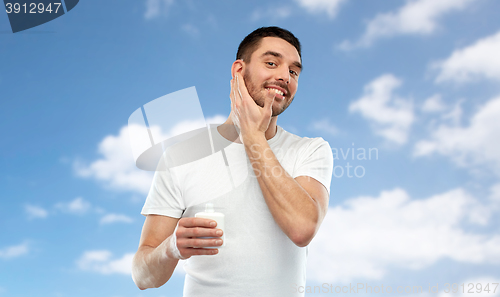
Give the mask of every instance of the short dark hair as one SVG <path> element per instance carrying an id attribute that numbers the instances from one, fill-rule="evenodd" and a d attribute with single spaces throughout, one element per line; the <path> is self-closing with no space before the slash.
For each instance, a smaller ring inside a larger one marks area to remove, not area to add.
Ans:
<path id="1" fill-rule="evenodd" d="M 290 31 L 274 26 L 269 27 L 262 27 L 255 30 L 244 38 L 240 44 L 236 56 L 236 60 L 240 59 L 248 63 L 250 62 L 250 58 L 253 53 L 257 48 L 264 37 L 277 37 L 282 39 L 286 41 L 296 48 L 296 49 L 301 59 L 301 46 L 299 41 Z"/>

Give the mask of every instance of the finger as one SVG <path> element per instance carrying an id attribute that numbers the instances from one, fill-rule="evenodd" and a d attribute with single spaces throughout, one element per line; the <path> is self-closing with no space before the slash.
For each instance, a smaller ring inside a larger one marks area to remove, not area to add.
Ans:
<path id="1" fill-rule="evenodd" d="M 272 114 L 272 106 L 274 102 L 276 95 L 277 94 L 273 91 L 268 91 L 268 96 L 266 96 L 266 97 L 263 109 L 266 111 L 270 111 Z"/>
<path id="2" fill-rule="evenodd" d="M 238 97 L 236 89 L 236 83 L 235 81 L 235 86 L 232 90 L 233 93 L 232 98 L 232 104 L 231 108 L 237 113 L 239 114 L 238 110 L 241 103 L 241 96 L 239 99 Z"/>
<path id="3" fill-rule="evenodd" d="M 236 110 L 235 112 L 231 114 L 232 119 L 234 124 L 238 126 L 239 127 L 240 120 L 239 119 L 239 112 Z"/>
<path id="4" fill-rule="evenodd" d="M 239 128 L 237 129 L 240 129 L 240 124 L 239 117 L 234 113 L 232 113 L 231 116 L 233 122 L 235 126 Z"/>
<path id="5" fill-rule="evenodd" d="M 253 106 L 255 103 L 246 86 L 244 76 L 238 73 L 237 80 L 239 95 L 241 96 L 243 104 L 244 102 Z M 241 80 L 241 84 L 240 82 Z"/>
<path id="6" fill-rule="evenodd" d="M 234 94 L 234 88 L 232 88 L 230 96 L 231 102 L 231 117 L 234 124 L 239 127 L 239 120 L 240 112 L 237 104 L 235 101 L 234 96 L 236 96 L 235 92 Z"/>
<path id="7" fill-rule="evenodd" d="M 187 248 L 183 251 L 189 256 L 198 255 L 213 255 L 218 254 L 218 249 L 214 249 L 196 248 Z"/>
<path id="8" fill-rule="evenodd" d="M 221 237 L 222 235 L 222 230 L 220 229 L 208 228 L 195 227 L 193 228 L 184 228 L 179 232 L 178 237 L 188 238 L 207 237 Z"/>
<path id="9" fill-rule="evenodd" d="M 181 218 L 179 221 L 179 226 L 185 227 L 188 228 L 197 227 L 214 228 L 217 226 L 217 222 L 213 220 L 209 219 L 201 218 L 188 217 L 190 218 Z"/>
<path id="10" fill-rule="evenodd" d="M 235 106 L 234 89 L 234 79 L 235 78 L 231 79 L 230 83 L 231 87 L 230 93 L 231 109 L 233 110 Z"/>
<path id="11" fill-rule="evenodd" d="M 234 75 L 231 80 L 231 94 L 232 94 L 234 99 L 235 99 L 234 94 L 235 96 L 236 82 L 236 78 Z"/>
<path id="12" fill-rule="evenodd" d="M 243 98 L 240 87 L 239 79 L 239 75 L 237 72 L 236 76 L 236 80 L 238 93 L 241 99 L 242 101 L 243 99 Z M 242 88 L 244 88 L 244 84 L 242 84 Z"/>
<path id="13" fill-rule="evenodd" d="M 178 238 L 177 241 L 177 245 L 179 249 L 186 248 L 197 248 L 216 247 L 221 246 L 223 242 L 222 239 L 218 238 L 212 239 L 213 238 L 208 239 L 196 238 Z"/>
<path id="14" fill-rule="evenodd" d="M 230 96 L 231 102 L 233 105 L 235 98 L 235 80 L 233 77 L 230 82 Z"/>

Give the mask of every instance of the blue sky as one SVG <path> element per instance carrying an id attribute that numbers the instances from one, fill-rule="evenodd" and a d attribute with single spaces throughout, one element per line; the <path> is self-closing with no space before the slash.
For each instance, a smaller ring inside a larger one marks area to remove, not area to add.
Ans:
<path id="1" fill-rule="evenodd" d="M 241 39 L 260 26 L 277 25 L 291 30 L 301 41 L 304 70 L 300 76 L 298 94 L 288 110 L 279 117 L 278 124 L 297 135 L 325 138 L 337 154 L 328 215 L 309 249 L 308 285 L 364 283 L 373 286 L 423 286 L 424 292 L 405 295 L 434 296 L 461 296 L 442 292 L 446 283 L 499 283 L 500 247 L 500 86 L 500 2 L 491 0 L 461 0 L 365 1 L 343 0 L 251 1 L 243 2 L 221 1 L 140 0 L 132 1 L 82 1 L 69 13 L 49 23 L 12 35 L 6 13 L 0 13 L 0 165 L 1 206 L 0 211 L 0 296 L 182 296 L 183 277 L 181 268 L 163 288 L 139 292 L 131 280 L 129 262 L 137 247 L 143 220 L 140 213 L 152 174 L 135 168 L 128 141 L 127 120 L 131 113 L 145 103 L 169 93 L 195 85 L 205 117 L 219 119 L 230 114 L 229 93 L 230 67 Z M 357 154 L 370 149 L 378 154 L 362 160 Z M 439 293 L 428 292 L 428 284 L 439 285 Z"/>

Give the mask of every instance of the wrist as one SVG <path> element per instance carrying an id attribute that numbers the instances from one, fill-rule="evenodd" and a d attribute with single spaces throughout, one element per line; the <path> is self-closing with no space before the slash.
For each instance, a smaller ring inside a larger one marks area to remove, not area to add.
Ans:
<path id="1" fill-rule="evenodd" d="M 175 245 L 174 234 L 173 234 L 166 239 L 165 239 L 164 243 L 162 246 L 161 253 L 162 257 L 166 257 L 168 259 L 175 259 L 175 248 L 174 250 Z"/>
<path id="2" fill-rule="evenodd" d="M 164 247 L 161 252 L 163 256 L 164 254 L 168 259 L 172 259 L 183 260 L 188 258 L 183 258 L 177 246 L 177 243 L 175 231 L 174 232 L 174 233 L 167 238 L 164 243 L 165 243 Z"/>
<path id="3" fill-rule="evenodd" d="M 246 148 L 250 148 L 252 146 L 265 142 L 267 143 L 266 136 L 265 138 L 265 134 L 266 133 L 258 131 L 260 132 L 257 132 L 241 134 L 241 139 L 243 143 Z"/>

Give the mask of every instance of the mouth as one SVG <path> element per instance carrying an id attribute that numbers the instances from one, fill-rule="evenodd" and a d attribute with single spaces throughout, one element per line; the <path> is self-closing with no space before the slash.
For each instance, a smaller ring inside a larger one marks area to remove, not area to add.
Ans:
<path id="1" fill-rule="evenodd" d="M 284 99 L 286 94 L 286 91 L 283 89 L 278 87 L 272 86 L 268 87 L 267 87 L 264 89 L 271 91 L 269 92 L 273 92 L 278 96 L 276 96 L 277 98 Z"/>

